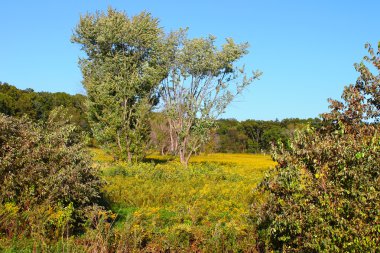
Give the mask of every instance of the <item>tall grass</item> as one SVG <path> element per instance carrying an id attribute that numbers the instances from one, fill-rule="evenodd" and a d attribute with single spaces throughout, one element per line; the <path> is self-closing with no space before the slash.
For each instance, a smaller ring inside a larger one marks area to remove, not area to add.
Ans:
<path id="1" fill-rule="evenodd" d="M 174 158 L 155 155 L 148 156 L 146 162 L 133 165 L 114 162 L 113 158 L 100 149 L 91 149 L 94 162 L 98 168 L 102 178 L 106 183 L 102 191 L 109 205 L 110 211 L 95 208 L 87 214 L 89 218 L 83 234 L 65 238 L 59 241 L 37 240 L 30 238 L 20 237 L 13 240 L 0 240 L 0 252 L 7 252 L 256 252 L 256 235 L 254 225 L 249 222 L 249 208 L 251 192 L 255 186 L 263 177 L 266 170 L 275 165 L 269 156 L 244 154 L 212 154 L 196 156 L 191 159 L 189 167 L 185 168 Z"/>
<path id="2" fill-rule="evenodd" d="M 182 167 L 176 160 L 152 155 L 147 158 L 148 163 L 143 163 L 131 166 L 123 164 L 109 164 L 102 167 L 103 178 L 108 182 L 104 190 L 105 195 L 112 205 L 112 210 L 119 216 L 114 229 L 120 234 L 127 235 L 127 243 L 135 250 L 162 251 L 168 250 L 183 251 L 225 252 L 234 251 L 253 251 L 255 247 L 255 237 L 254 228 L 247 219 L 249 212 L 250 193 L 269 167 L 273 167 L 274 163 L 269 156 L 261 155 L 237 154 L 210 154 L 193 157 L 188 168 Z M 101 154 L 103 161 L 105 154 Z"/>

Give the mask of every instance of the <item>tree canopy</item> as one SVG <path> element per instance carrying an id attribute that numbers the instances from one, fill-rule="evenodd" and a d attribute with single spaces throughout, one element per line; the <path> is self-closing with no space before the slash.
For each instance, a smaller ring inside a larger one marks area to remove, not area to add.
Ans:
<path id="1" fill-rule="evenodd" d="M 256 79 L 262 74 L 257 71 L 248 76 L 245 72 L 244 67 L 238 68 L 235 63 L 247 53 L 248 43 L 237 44 L 229 37 L 219 50 L 215 44 L 216 39 L 213 35 L 206 38 L 197 38 L 191 39 L 187 38 L 186 30 L 181 30 L 169 36 L 169 45 L 173 46 L 169 52 L 169 73 L 162 83 L 161 92 L 161 96 L 163 103 L 163 111 L 169 123 L 169 130 L 171 141 L 171 152 L 178 153 L 182 164 L 187 165 L 190 156 L 196 152 L 209 140 L 211 131 L 215 126 L 215 121 L 218 117 L 232 101 L 238 95 L 255 79 Z"/>
<path id="2" fill-rule="evenodd" d="M 81 17 L 72 37 L 72 41 L 81 45 L 86 57 L 82 58 L 79 63 L 83 74 L 83 84 L 87 92 L 88 100 L 88 116 L 95 138 L 102 144 L 111 150 L 120 159 L 125 159 L 129 161 L 141 159 L 144 154 L 149 127 L 147 120 L 152 107 L 157 103 L 157 86 L 166 75 L 166 67 L 163 56 L 164 46 L 164 34 L 157 19 L 153 18 L 150 14 L 145 12 L 130 18 L 123 12 L 119 12 L 111 8 L 105 13 L 101 12 L 86 15 Z"/>

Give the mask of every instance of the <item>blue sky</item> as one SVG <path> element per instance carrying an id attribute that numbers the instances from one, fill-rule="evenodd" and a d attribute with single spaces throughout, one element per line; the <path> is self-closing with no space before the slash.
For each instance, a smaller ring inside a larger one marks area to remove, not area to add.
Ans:
<path id="1" fill-rule="evenodd" d="M 84 92 L 81 83 L 81 74 L 77 63 L 80 52 L 79 46 L 70 43 L 71 35 L 80 15 L 106 9 L 111 6 L 119 10 L 124 10 L 130 17 L 146 9 L 159 19 L 161 26 L 167 31 L 189 26 L 189 37 L 206 36 L 210 34 L 217 36 L 219 45 L 223 43 L 225 37 L 231 37 L 238 42 L 250 42 L 250 53 L 240 62 L 246 65 L 246 69 L 260 69 L 263 73 L 262 79 L 251 85 L 246 92 L 232 103 L 223 116 L 224 118 L 249 119 L 280 119 L 292 117 L 306 118 L 315 117 L 328 110 L 327 98 L 339 98 L 344 86 L 354 82 L 358 76 L 353 67 L 353 63 L 360 61 L 365 54 L 364 43 L 369 42 L 376 46 L 380 38 L 378 12 L 380 8 L 380 1 L 330 1 L 275 0 L 195 1 L 144 1 L 81 1 L 77 0 L 57 1 L 19 1 L 15 0 L 0 2 L 0 81 L 12 84 L 22 89 L 31 88 L 37 91 L 64 91 L 72 94 Z"/>

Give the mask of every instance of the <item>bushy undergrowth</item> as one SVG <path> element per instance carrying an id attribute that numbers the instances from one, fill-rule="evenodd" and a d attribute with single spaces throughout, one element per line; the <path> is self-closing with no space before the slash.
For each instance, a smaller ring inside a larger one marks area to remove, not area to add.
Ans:
<path id="1" fill-rule="evenodd" d="M 258 201 L 254 201 L 254 214 L 259 226 L 260 237 L 267 250 L 271 249 L 289 252 L 373 252 L 380 249 L 380 172 L 379 168 L 380 160 L 379 152 L 380 144 L 380 139 L 377 134 L 365 137 L 365 133 L 359 129 L 356 135 L 347 133 L 344 130 L 326 134 L 317 133 L 314 129 L 300 135 L 292 141 L 292 150 L 277 149 L 276 158 L 279 164 L 277 169 L 262 183 L 260 189 L 270 193 L 264 204 L 259 205 Z M 263 192 L 259 191 L 257 196 L 262 197 Z"/>
<path id="2" fill-rule="evenodd" d="M 346 87 L 342 96 L 343 102 L 331 100 L 331 112 L 323 115 L 323 127 L 316 129 L 310 129 L 295 136 L 291 141 L 286 150 L 282 145 L 274 150 L 274 156 L 279 165 L 261 184 L 258 188 L 253 203 L 252 216 L 258 225 L 260 249 L 265 252 L 274 250 L 280 252 L 380 252 L 380 124 L 380 75 L 373 75 L 369 69 L 375 67 L 379 72 L 380 68 L 380 43 L 377 54 L 369 46 L 369 56 L 364 59 L 373 65 L 369 68 L 363 63 L 355 65 L 360 74 L 356 84 Z"/>
<path id="3" fill-rule="evenodd" d="M 0 115 L 0 237 L 4 236 L 8 238 L 24 236 L 34 238 L 40 241 L 46 241 L 68 235 L 81 227 L 80 223 L 84 221 L 87 209 L 100 200 L 100 194 L 101 182 L 95 171 L 91 166 L 91 160 L 85 150 L 78 133 L 72 125 L 66 123 L 64 112 L 60 109 L 53 111 L 48 121 L 44 123 L 34 123 L 26 118 L 16 118 Z"/>

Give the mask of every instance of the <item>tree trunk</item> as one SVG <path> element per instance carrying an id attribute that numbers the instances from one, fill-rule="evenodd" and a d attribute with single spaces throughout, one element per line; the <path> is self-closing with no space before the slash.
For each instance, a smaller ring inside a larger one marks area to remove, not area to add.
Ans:
<path id="1" fill-rule="evenodd" d="M 180 148 L 179 151 L 180 160 L 181 164 L 185 166 L 187 169 L 188 163 L 188 159 L 185 158 L 187 158 L 185 154 L 185 150 L 184 148 Z"/>
<path id="2" fill-rule="evenodd" d="M 128 153 L 127 151 L 128 158 L 126 159 L 128 159 L 128 163 L 132 163 L 132 154 L 129 150 L 129 147 L 128 149 Z"/>
<path id="3" fill-rule="evenodd" d="M 164 156 L 165 154 L 164 149 L 165 151 L 165 147 L 166 146 L 162 145 L 161 150 L 161 155 Z"/>
<path id="4" fill-rule="evenodd" d="M 177 151 L 176 139 L 174 137 L 174 132 L 173 125 L 171 121 L 169 121 L 169 127 L 170 143 L 170 151 L 172 155 L 176 155 Z"/>
<path id="5" fill-rule="evenodd" d="M 119 154 L 118 156 L 120 160 L 122 156 L 122 147 L 120 137 L 120 133 L 121 132 L 117 131 L 117 143 L 119 150 Z"/>
<path id="6" fill-rule="evenodd" d="M 127 162 L 130 163 L 132 162 L 132 157 L 133 155 L 131 151 L 130 150 L 130 143 L 128 138 L 127 136 L 125 142 L 126 146 L 127 158 Z"/>

